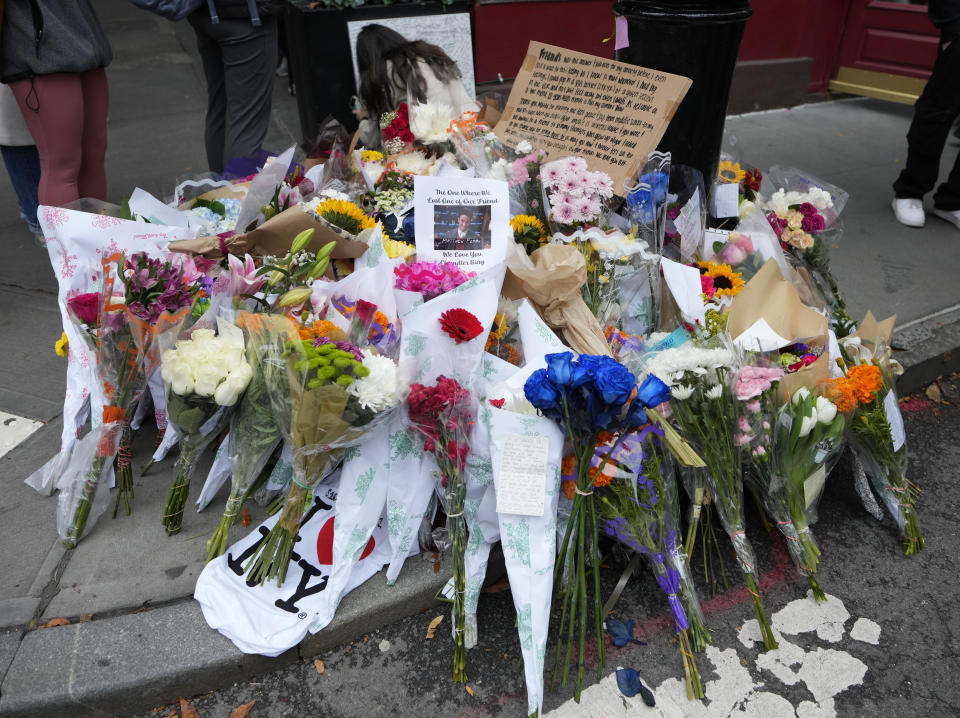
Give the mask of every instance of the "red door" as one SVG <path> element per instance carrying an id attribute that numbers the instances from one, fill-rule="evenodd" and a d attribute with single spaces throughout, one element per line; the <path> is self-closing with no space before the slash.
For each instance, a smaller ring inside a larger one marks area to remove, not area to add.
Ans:
<path id="1" fill-rule="evenodd" d="M 830 89 L 879 97 L 896 101 L 913 103 L 929 76 L 936 56 L 939 33 L 927 18 L 927 5 L 925 0 L 912 0 L 908 2 L 896 2 L 892 0 L 853 0 L 850 5 L 847 20 L 837 54 L 836 79 L 830 83 Z"/>

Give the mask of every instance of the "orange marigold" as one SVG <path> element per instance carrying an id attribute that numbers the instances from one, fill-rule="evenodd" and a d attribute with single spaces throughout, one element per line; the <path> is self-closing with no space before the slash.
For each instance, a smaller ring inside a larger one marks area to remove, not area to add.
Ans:
<path id="1" fill-rule="evenodd" d="M 612 477 L 598 469 L 593 469 L 591 472 L 591 476 L 593 480 L 593 485 L 597 487 L 604 487 L 610 484 Z"/>
<path id="2" fill-rule="evenodd" d="M 606 431 L 601 430 L 597 436 L 597 441 L 598 445 L 605 444 L 612 442 L 614 438 L 612 434 Z"/>
<path id="3" fill-rule="evenodd" d="M 570 479 L 562 481 L 561 486 L 561 490 L 566 498 L 570 500 L 573 500 L 576 494 L 576 489 L 577 485 L 575 480 Z"/>
<path id="4" fill-rule="evenodd" d="M 824 387 L 824 393 L 826 397 L 836 405 L 839 413 L 846 414 L 855 409 L 858 403 L 854 384 L 845 376 L 830 380 Z"/>
<path id="5" fill-rule="evenodd" d="M 848 372 L 848 379 L 853 386 L 857 400 L 861 403 L 868 403 L 873 400 L 875 393 L 879 391 L 882 387 L 882 377 L 878 367 L 871 364 L 864 364 L 851 367 Z"/>

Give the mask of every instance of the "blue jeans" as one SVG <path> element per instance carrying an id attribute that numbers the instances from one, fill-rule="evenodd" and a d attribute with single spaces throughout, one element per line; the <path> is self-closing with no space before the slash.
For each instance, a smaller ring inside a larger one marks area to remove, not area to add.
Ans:
<path id="1" fill-rule="evenodd" d="M 40 164 L 38 151 L 35 145 L 17 146 L 0 145 L 0 151 L 14 190 L 16 194 L 21 217 L 26 221 L 32 233 L 38 236 L 41 232 L 37 219 L 38 197 L 38 188 L 40 177 Z"/>

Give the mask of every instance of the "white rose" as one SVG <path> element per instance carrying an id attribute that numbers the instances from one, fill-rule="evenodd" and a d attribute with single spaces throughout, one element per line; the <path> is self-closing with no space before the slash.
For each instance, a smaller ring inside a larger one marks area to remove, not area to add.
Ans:
<path id="1" fill-rule="evenodd" d="M 214 364 L 205 364 L 196 368 L 194 378 L 195 378 L 194 391 L 197 394 L 205 397 L 213 395 L 224 376 L 222 368 Z"/>
<path id="2" fill-rule="evenodd" d="M 193 391 L 194 385 L 192 373 L 187 365 L 180 363 L 175 365 L 170 377 L 170 387 L 173 392 L 183 397 Z"/>
<path id="3" fill-rule="evenodd" d="M 525 155 L 531 153 L 533 149 L 531 143 L 526 140 L 522 140 L 517 144 L 516 148 L 516 152 L 521 155 Z"/>
<path id="4" fill-rule="evenodd" d="M 216 389 L 213 396 L 216 403 L 221 406 L 233 406 L 238 401 L 239 397 L 243 390 L 238 388 L 235 382 L 229 381 L 223 381 Z"/>
<path id="5" fill-rule="evenodd" d="M 837 408 L 835 404 L 825 397 L 819 396 L 816 400 L 815 409 L 818 421 L 823 424 L 828 424 L 832 422 L 836 416 L 837 412 Z"/>

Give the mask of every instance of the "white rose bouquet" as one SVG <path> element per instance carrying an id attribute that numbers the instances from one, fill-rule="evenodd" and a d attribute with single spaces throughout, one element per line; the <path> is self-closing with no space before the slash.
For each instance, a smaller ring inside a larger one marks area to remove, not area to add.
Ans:
<path id="1" fill-rule="evenodd" d="M 183 512 L 196 459 L 214 436 L 224 427 L 229 416 L 229 408 L 235 406 L 254 374 L 245 357 L 243 333 L 240 329 L 222 319 L 217 319 L 218 333 L 210 329 L 196 329 L 188 340 L 177 340 L 176 347 L 161 354 L 161 375 L 167 390 L 167 416 L 181 437 L 181 453 L 177 463 L 177 471 L 166 505 L 162 522 L 169 536 L 181 531 Z"/>

